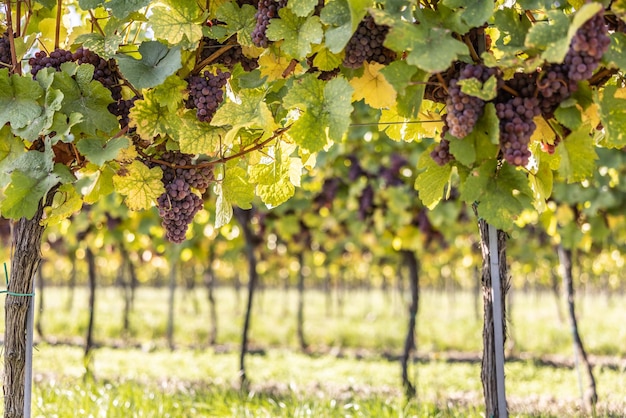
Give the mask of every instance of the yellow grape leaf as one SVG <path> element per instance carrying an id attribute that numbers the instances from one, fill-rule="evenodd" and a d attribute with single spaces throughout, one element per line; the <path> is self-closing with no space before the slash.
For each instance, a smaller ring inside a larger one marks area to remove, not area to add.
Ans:
<path id="1" fill-rule="evenodd" d="M 145 140 L 152 141 L 157 135 L 175 135 L 180 129 L 181 121 L 179 116 L 169 111 L 167 107 L 163 107 L 154 97 L 154 90 L 146 90 L 142 100 L 137 100 L 130 112 L 130 120 L 129 127 L 137 127 L 137 133 Z"/>
<path id="2" fill-rule="evenodd" d="M 83 202 L 80 195 L 72 184 L 62 184 L 55 194 L 53 200 L 52 205 L 44 209 L 45 215 L 42 223 L 45 225 L 54 225 L 65 219 L 69 218 L 73 214 L 81 210 Z"/>
<path id="3" fill-rule="evenodd" d="M 206 122 L 202 122 L 197 119 L 195 110 L 189 110 L 183 114 L 181 119 L 182 123 L 176 139 L 178 140 L 181 152 L 191 154 L 198 154 L 215 155 L 219 149 L 227 130 L 222 127 L 215 127 Z"/>
<path id="4" fill-rule="evenodd" d="M 269 48 L 267 52 L 260 56 L 258 60 L 259 65 L 259 69 L 262 75 L 268 78 L 268 82 L 284 78 L 283 74 L 287 70 L 291 63 L 291 60 L 283 56 L 274 54 Z M 296 64 L 292 72 L 292 73 L 296 75 L 304 73 L 304 70 L 300 64 Z"/>
<path id="5" fill-rule="evenodd" d="M 163 194 L 165 189 L 161 181 L 162 171 L 159 167 L 149 168 L 144 164 L 138 161 L 133 161 L 131 164 L 125 167 L 123 174 L 119 173 L 113 177 L 115 188 L 121 195 L 125 196 L 125 204 L 132 210 L 142 210 L 150 208 L 159 195 Z"/>
<path id="6" fill-rule="evenodd" d="M 531 137 L 531 141 L 535 141 L 548 143 L 553 144 L 556 136 L 554 130 L 550 126 L 546 120 L 542 116 L 538 116 L 533 119 L 536 125 L 536 129 Z"/>
<path id="7" fill-rule="evenodd" d="M 395 106 L 389 109 L 383 109 L 379 121 L 381 131 L 382 130 L 392 139 L 396 141 L 405 141 L 409 142 L 418 139 L 421 135 L 421 123 L 411 123 L 411 121 L 399 115 L 397 108 Z"/>
<path id="8" fill-rule="evenodd" d="M 371 107 L 380 109 L 393 107 L 396 101 L 397 93 L 393 87 L 380 72 L 384 65 L 377 63 L 366 63 L 364 65 L 364 75 L 358 78 L 354 78 L 350 81 L 350 85 L 354 88 L 353 99 L 357 101 L 363 99 Z"/>

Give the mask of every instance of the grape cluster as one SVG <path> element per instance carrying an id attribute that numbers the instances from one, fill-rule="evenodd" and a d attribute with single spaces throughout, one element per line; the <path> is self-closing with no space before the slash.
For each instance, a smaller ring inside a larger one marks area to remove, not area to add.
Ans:
<path id="1" fill-rule="evenodd" d="M 221 64 L 232 70 L 237 63 L 241 63 L 244 71 L 251 71 L 259 67 L 258 60 L 255 58 L 250 58 L 244 55 L 241 46 L 236 43 L 217 57 L 214 63 Z M 201 53 L 201 59 L 203 60 L 211 56 L 216 51 L 225 45 L 216 40 L 206 37 L 202 39 L 204 46 Z"/>
<path id="2" fill-rule="evenodd" d="M 377 25 L 371 15 L 367 15 L 359 24 L 355 32 L 350 39 L 345 49 L 345 56 L 343 61 L 343 65 L 348 68 L 356 69 L 361 67 L 365 61 L 383 64 L 388 64 L 396 59 L 396 53 L 383 46 L 386 37 L 389 30 L 389 26 Z"/>
<path id="3" fill-rule="evenodd" d="M 131 99 L 121 99 L 108 105 L 108 109 L 110 113 L 119 118 L 119 124 L 122 129 L 128 126 L 130 121 L 129 117 L 130 111 L 133 108 L 135 101 L 139 98 L 136 96 Z"/>
<path id="4" fill-rule="evenodd" d="M 209 167 L 191 167 L 193 156 L 176 151 L 166 151 L 161 157 L 162 163 L 159 165 L 163 172 L 162 181 L 165 186 L 165 192 L 157 198 L 157 207 L 165 229 L 167 239 L 175 243 L 183 242 L 189 225 L 198 211 L 203 208 L 203 201 L 192 189 L 198 190 L 201 194 L 205 192 L 213 178 L 212 171 Z M 150 163 L 149 166 L 156 166 L 156 163 Z"/>
<path id="5" fill-rule="evenodd" d="M 12 60 L 10 45 L 9 37 L 8 36 L 8 32 L 4 32 L 0 38 L 0 68 L 8 66 L 11 66 Z"/>
<path id="6" fill-rule="evenodd" d="M 598 66 L 603 55 L 609 47 L 610 41 L 602 10 L 582 25 L 576 32 L 570 43 L 570 48 L 565 58 L 564 62 L 568 69 L 568 78 L 574 81 L 579 81 L 589 79 L 594 71 Z"/>
<path id="7" fill-rule="evenodd" d="M 500 146 L 504 159 L 511 164 L 517 166 L 525 166 L 528 162 L 531 154 L 528 148 L 531 137 L 536 128 L 533 118 L 540 114 L 539 102 L 537 98 L 526 98 L 516 97 L 506 102 L 496 104 L 496 109 L 497 115 L 500 121 Z"/>
<path id="8" fill-rule="evenodd" d="M 253 43 L 257 46 L 265 48 L 270 44 L 266 34 L 267 27 L 271 19 L 278 17 L 278 11 L 287 5 L 287 0 L 259 0 L 257 11 L 255 15 L 256 23 L 255 27 L 251 35 Z"/>
<path id="9" fill-rule="evenodd" d="M 80 47 L 72 55 L 72 60 L 80 64 L 90 64 L 94 66 L 94 70 L 93 79 L 99 82 L 111 92 L 113 100 L 117 101 L 122 98 L 122 88 L 117 77 L 118 71 L 117 65 L 113 59 L 106 60 L 90 50 Z"/>
<path id="10" fill-rule="evenodd" d="M 35 55 L 28 60 L 31 69 L 30 71 L 34 78 L 36 78 L 37 73 L 44 68 L 53 68 L 59 72 L 62 63 L 74 61 L 73 54 L 69 51 L 57 48 L 48 55 L 45 51 L 39 51 L 35 53 Z"/>
<path id="11" fill-rule="evenodd" d="M 440 141 L 433 149 L 430 154 L 431 158 L 439 165 L 442 166 L 454 160 L 454 156 L 450 153 L 449 146 L 449 141 L 445 137 L 446 133 L 449 131 L 449 127 L 447 123 L 447 116 L 445 113 L 442 117 L 443 122 L 444 122 L 442 130 L 440 134 Z"/>
<path id="12" fill-rule="evenodd" d="M 485 103 L 482 99 L 466 94 L 461 91 L 461 86 L 458 81 L 475 78 L 484 83 L 490 77 L 497 74 L 497 70 L 493 68 L 489 68 L 482 65 L 470 65 L 465 66 L 461 71 L 458 79 L 454 78 L 450 80 L 446 102 L 448 112 L 447 121 L 450 130 L 450 134 L 458 138 L 463 138 L 471 132 L 483 112 Z"/>
<path id="13" fill-rule="evenodd" d="M 321 207 L 330 208 L 334 200 L 341 185 L 341 180 L 336 177 L 332 178 L 329 178 L 324 181 L 321 191 L 314 197 L 313 201 L 316 208 L 323 208 Z"/>
<path id="14" fill-rule="evenodd" d="M 186 107 L 197 109 L 196 114 L 199 121 L 210 121 L 224 98 L 224 92 L 222 88 L 225 86 L 230 76 L 230 72 L 223 72 L 218 69 L 215 75 L 206 70 L 202 76 L 191 76 L 188 81 L 189 93 L 189 100 Z"/>

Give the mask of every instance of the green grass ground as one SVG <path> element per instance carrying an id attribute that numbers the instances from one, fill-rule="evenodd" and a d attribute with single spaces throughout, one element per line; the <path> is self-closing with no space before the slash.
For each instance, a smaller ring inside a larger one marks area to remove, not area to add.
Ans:
<path id="1" fill-rule="evenodd" d="M 35 354 L 36 381 L 33 405 L 34 416 L 47 417 L 470 417 L 481 416 L 482 400 L 479 363 L 472 361 L 444 361 L 458 351 L 467 354 L 458 357 L 476 358 L 481 348 L 481 320 L 475 317 L 472 294 L 460 292 L 453 295 L 430 291 L 423 292 L 418 320 L 418 344 L 422 361 L 411 366 L 411 378 L 417 382 L 418 401 L 407 404 L 401 393 L 399 363 L 387 360 L 382 353 L 399 354 L 406 327 L 405 302 L 396 294 L 387 297 L 378 292 L 356 292 L 346 295 L 341 313 L 335 299 L 331 312 L 326 312 L 324 295 L 316 291 L 307 292 L 306 333 L 315 355 L 298 354 L 295 333 L 296 293 L 266 289 L 256 302 L 251 332 L 253 346 L 265 349 L 267 354 L 247 356 L 247 371 L 252 383 L 249 392 L 239 392 L 238 349 L 245 297 L 237 302 L 233 289 L 221 289 L 217 292 L 219 325 L 217 350 L 207 347 L 209 328 L 206 294 L 202 291 L 177 293 L 175 337 L 179 350 L 165 350 L 167 292 L 163 289 L 139 289 L 130 335 L 121 337 L 122 296 L 118 289 L 99 289 L 96 317 L 96 342 L 128 344 L 123 349 L 97 348 L 91 361 L 95 380 L 84 381 L 85 366 L 80 347 L 40 343 Z M 626 310 L 623 298 L 588 295 L 579 298 L 582 335 L 592 355 L 611 355 L 611 362 L 623 368 L 599 367 L 595 369 L 600 399 L 599 416 L 621 417 L 626 415 L 625 331 L 622 325 Z M 577 371 L 564 367 L 546 367 L 532 360 L 506 363 L 508 401 L 514 417 L 549 416 L 559 417 L 580 416 Z M 531 359 L 553 354 L 570 361 L 572 350 L 568 324 L 559 322 L 555 302 L 549 294 L 519 294 L 514 295 L 510 332 L 515 342 L 514 352 L 527 352 Z M 67 289 L 46 289 L 43 323 L 47 339 L 70 339 L 80 343 L 87 322 L 85 289 L 78 291 L 73 308 L 66 309 Z M 130 344 L 140 344 L 142 349 L 131 348 Z"/>

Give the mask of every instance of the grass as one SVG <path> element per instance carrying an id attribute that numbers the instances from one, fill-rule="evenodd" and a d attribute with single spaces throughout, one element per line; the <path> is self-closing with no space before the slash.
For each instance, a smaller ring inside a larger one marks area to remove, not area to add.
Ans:
<path id="1" fill-rule="evenodd" d="M 122 342 L 122 349 L 100 348 L 94 352 L 91 365 L 95 380 L 86 380 L 81 347 L 40 343 L 35 354 L 36 383 L 33 396 L 33 416 L 42 417 L 413 417 L 482 417 L 482 393 L 478 361 L 444 362 L 450 351 L 463 351 L 474 357 L 481 349 L 481 320 L 476 318 L 472 296 L 464 291 L 448 295 L 433 291 L 423 291 L 418 320 L 418 343 L 421 358 L 429 356 L 430 360 L 412 365 L 410 378 L 417 382 L 418 401 L 406 402 L 400 389 L 400 365 L 385 358 L 384 353 L 399 353 L 404 338 L 406 301 L 395 294 L 385 296 L 377 291 L 348 293 L 341 308 L 335 298 L 328 313 L 322 292 L 306 292 L 306 334 L 315 355 L 299 354 L 295 333 L 296 293 L 267 289 L 258 296 L 250 335 L 253 346 L 265 349 L 265 355 L 248 355 L 246 365 L 251 382 L 250 391 L 239 391 L 238 350 L 245 297 L 238 300 L 233 289 L 218 289 L 219 345 L 215 350 L 207 345 L 209 329 L 205 290 L 178 292 L 176 302 L 176 351 L 165 350 L 167 292 L 163 289 L 138 289 L 130 336 L 121 336 L 122 296 L 117 288 L 98 289 L 95 340 L 105 343 Z M 578 408 L 580 395 L 575 369 L 547 367 L 530 360 L 506 363 L 507 395 L 513 417 L 557 417 L 582 416 Z M 513 300 L 511 335 L 515 341 L 515 350 L 529 352 L 533 358 L 554 353 L 571 359 L 571 339 L 567 323 L 559 323 L 554 299 L 548 294 L 518 293 Z M 579 298 L 581 331 L 590 353 L 624 357 L 625 331 L 620 323 L 626 315 L 626 303 L 617 295 L 609 305 L 602 296 L 590 294 Z M 72 309 L 66 309 L 67 289 L 48 288 L 45 294 L 44 328 L 46 336 L 81 341 L 87 322 L 85 289 L 78 289 Z M 599 396 L 599 416 L 618 417 L 626 410 L 626 370 L 595 367 Z M 139 350 L 129 343 L 141 345 Z"/>

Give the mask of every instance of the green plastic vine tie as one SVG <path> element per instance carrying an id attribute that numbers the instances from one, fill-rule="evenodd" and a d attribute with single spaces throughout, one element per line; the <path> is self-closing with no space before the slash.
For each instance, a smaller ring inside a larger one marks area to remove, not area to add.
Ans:
<path id="1" fill-rule="evenodd" d="M 20 293 L 12 292 L 8 291 L 9 281 L 9 279 L 7 267 L 7 263 L 5 261 L 4 266 L 5 278 L 5 282 L 8 290 L 4 290 L 0 291 L 0 294 L 5 294 L 13 296 L 24 297 L 28 297 L 33 296 L 35 295 L 34 291 L 33 293 Z"/>

